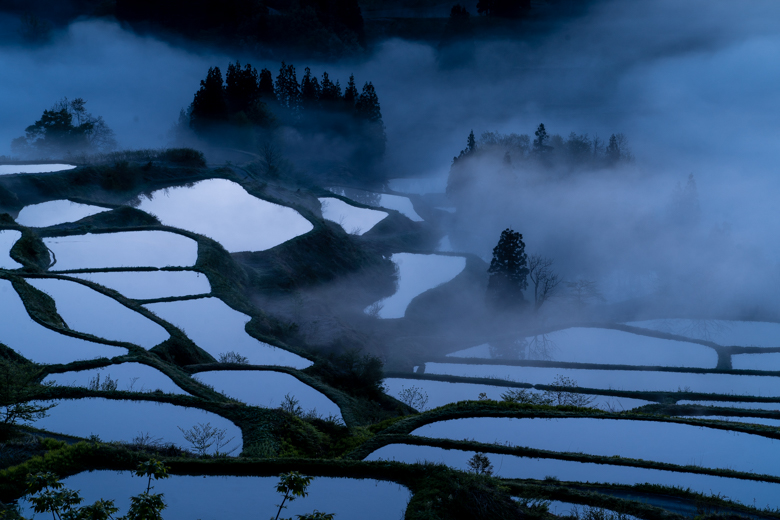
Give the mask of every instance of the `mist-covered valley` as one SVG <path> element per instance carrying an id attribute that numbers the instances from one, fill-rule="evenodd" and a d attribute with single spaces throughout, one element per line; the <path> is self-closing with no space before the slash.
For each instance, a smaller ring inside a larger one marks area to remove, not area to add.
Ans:
<path id="1" fill-rule="evenodd" d="M 779 436 L 780 356 L 778 301 L 780 250 L 775 244 L 776 152 L 777 6 L 770 2 L 592 2 L 480 0 L 476 5 L 404 0 L 193 3 L 186 8 L 172 0 L 155 9 L 131 0 L 69 2 L 55 9 L 44 0 L 0 5 L 0 59 L 8 72 L 0 91 L 4 122 L 0 134 L 0 374 L 7 382 L 0 395 L 5 421 L 0 459 L 0 499 L 8 513 L 25 516 L 52 484 L 21 487 L 25 476 L 50 471 L 90 499 L 115 498 L 121 511 L 133 511 L 127 478 L 134 468 L 151 483 L 165 468 L 176 478 L 154 486 L 173 500 L 165 518 L 183 518 L 199 510 L 220 518 L 218 500 L 229 502 L 233 516 L 250 511 L 243 486 L 218 484 L 220 499 L 188 499 L 197 485 L 187 475 L 250 476 L 263 490 L 263 511 L 305 481 L 291 471 L 314 477 L 311 499 L 296 503 L 296 514 L 327 508 L 339 518 L 513 518 L 565 516 L 656 519 L 706 514 L 774 518 L 779 504 L 770 445 Z M 368 483 L 377 484 L 374 499 L 347 499 Z M 115 479 L 85 470 L 123 470 Z"/>

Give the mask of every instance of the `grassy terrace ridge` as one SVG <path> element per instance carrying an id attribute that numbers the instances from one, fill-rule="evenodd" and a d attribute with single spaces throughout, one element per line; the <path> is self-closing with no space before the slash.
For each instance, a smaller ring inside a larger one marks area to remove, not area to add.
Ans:
<path id="1" fill-rule="evenodd" d="M 651 371 L 664 372 L 707 374 L 720 374 L 766 376 L 780 377 L 780 371 L 767 371 L 747 369 L 715 368 L 684 367 L 674 366 L 609 364 L 539 360 L 517 360 L 486 358 L 456 357 L 440 356 L 429 358 L 425 362 L 448 364 L 484 365 L 507 366 L 564 368 L 594 370 Z"/>
<path id="2" fill-rule="evenodd" d="M 594 395 L 629 398 L 643 400 L 654 401 L 664 404 L 673 404 L 681 400 L 771 403 L 777 403 L 780 410 L 780 396 L 772 397 L 764 397 L 748 395 L 720 394 L 684 391 L 643 391 L 604 389 L 598 389 L 582 387 L 567 387 L 566 392 Z M 485 378 L 436 374 L 416 373 L 392 371 L 385 373 L 385 378 L 392 378 L 424 381 L 428 380 L 452 383 L 466 383 L 511 388 L 531 388 L 541 390 L 559 390 L 560 388 L 553 385 L 535 384 L 511 381 L 497 378 Z"/>
<path id="3" fill-rule="evenodd" d="M 395 420 L 377 433 L 377 437 L 370 442 L 374 443 L 378 442 L 379 437 L 387 435 L 408 435 L 418 428 L 431 423 L 457 419 L 486 417 L 499 418 L 584 418 L 626 420 L 673 423 L 704 427 L 728 431 L 735 431 L 773 439 L 780 439 L 780 429 L 759 425 L 687 418 L 639 413 L 630 411 L 615 413 L 592 408 L 582 408 L 571 406 L 554 406 L 523 404 L 489 401 L 463 401 L 442 406 L 429 411 Z M 362 459 L 374 450 L 368 444 L 349 454 L 350 458 Z"/>
<path id="4" fill-rule="evenodd" d="M 385 446 L 398 444 L 435 447 L 447 450 L 454 450 L 466 452 L 491 453 L 538 459 L 551 459 L 583 463 L 589 463 L 670 471 L 680 473 L 690 473 L 780 484 L 780 477 L 726 469 L 708 468 L 692 465 L 680 465 L 649 460 L 614 456 L 603 456 L 572 452 L 561 452 L 524 447 L 507 446 L 496 444 L 482 443 L 474 441 L 458 441 L 446 439 L 421 437 L 410 435 L 392 435 L 388 434 L 376 437 L 367 443 L 364 449 L 373 448 L 372 452 Z"/>
<path id="5" fill-rule="evenodd" d="M 0 471 L 0 500 L 9 501 L 21 497 L 25 490 L 24 478 L 27 474 L 42 470 L 54 471 L 64 477 L 90 470 L 132 470 L 136 464 L 152 455 L 162 459 L 170 468 L 170 475 L 250 476 L 276 476 L 285 471 L 296 470 L 315 477 L 367 478 L 395 482 L 408 488 L 413 494 L 405 515 L 408 520 L 424 519 L 469 518 L 474 516 L 461 516 L 451 510 L 452 506 L 463 507 L 461 494 L 468 490 L 483 499 L 506 501 L 510 495 L 541 499 L 557 499 L 597 507 L 603 507 L 648 520 L 678 520 L 684 517 L 643 503 L 614 497 L 610 493 L 632 490 L 643 491 L 648 486 L 592 485 L 554 481 L 521 481 L 480 476 L 452 469 L 440 464 L 425 463 L 407 464 L 387 461 L 319 460 L 292 458 L 241 459 L 211 458 L 202 459 L 162 456 L 117 443 L 106 444 L 84 441 L 69 445 L 51 440 L 47 443 L 48 451 L 21 464 Z M 654 494 L 675 496 L 725 511 L 735 511 L 757 517 L 776 518 L 780 516 L 724 500 L 672 488 L 653 486 Z M 450 505 L 433 499 L 438 497 L 449 497 Z M 576 486 L 576 490 L 568 489 L 564 484 Z"/>

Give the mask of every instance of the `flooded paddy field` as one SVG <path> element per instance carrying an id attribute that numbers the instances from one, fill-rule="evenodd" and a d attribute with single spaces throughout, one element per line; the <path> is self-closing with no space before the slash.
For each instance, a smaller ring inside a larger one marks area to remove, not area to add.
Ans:
<path id="1" fill-rule="evenodd" d="M 185 394 L 186 392 L 179 387 L 166 375 L 152 367 L 138 363 L 128 362 L 99 368 L 50 374 L 43 380 L 44 383 L 51 382 L 59 386 L 84 387 L 98 390 L 103 389 L 112 389 L 131 392 L 156 392 Z"/>
<path id="2" fill-rule="evenodd" d="M 71 276 L 96 283 L 110 289 L 115 290 L 128 298 L 140 300 L 177 297 L 208 294 L 212 291 L 207 276 L 195 271 L 113 271 L 107 272 L 75 273 Z"/>
<path id="3" fill-rule="evenodd" d="M 361 235 L 369 231 L 378 223 L 389 215 L 385 212 L 353 206 L 339 199 L 332 197 L 327 197 L 318 199 L 321 204 L 323 218 L 337 223 L 348 233 L 357 235 Z"/>
<path id="4" fill-rule="evenodd" d="M 65 223 L 75 222 L 89 216 L 108 211 L 108 208 L 104 208 L 99 206 L 78 203 L 67 200 L 55 200 L 42 203 L 26 206 L 20 211 L 16 221 L 23 226 L 40 228 L 52 226 Z"/>

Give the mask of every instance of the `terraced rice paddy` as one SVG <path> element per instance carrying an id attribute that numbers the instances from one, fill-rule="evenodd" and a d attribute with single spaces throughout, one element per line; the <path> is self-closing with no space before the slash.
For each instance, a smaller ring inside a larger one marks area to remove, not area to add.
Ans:
<path id="1" fill-rule="evenodd" d="M 5 175 L 23 173 L 40 173 L 53 172 L 73 169 L 77 166 L 65 164 L 20 164 L 16 165 L 0 165 L 0 175 Z"/>
<path id="2" fill-rule="evenodd" d="M 522 359 L 542 359 L 578 363 L 592 363 L 603 364 L 716 368 L 718 357 L 716 351 L 706 346 L 689 342 L 671 340 L 631 333 L 619 330 L 587 327 L 573 327 L 543 335 L 521 338 L 512 345 Z M 503 347 L 486 344 L 450 354 L 453 357 L 499 358 Z"/>
<path id="3" fill-rule="evenodd" d="M 198 244 L 194 240 L 175 233 L 159 231 L 129 231 L 123 232 L 79 235 L 45 238 L 44 243 L 54 254 L 56 262 L 50 269 L 61 270 L 142 267 L 160 267 L 176 266 L 185 267 L 194 265 L 197 259 Z"/>
<path id="4" fill-rule="evenodd" d="M 185 440 L 184 435 L 180 429 L 188 430 L 197 425 L 209 423 L 212 427 L 226 430 L 228 438 L 234 439 L 222 452 L 235 447 L 235 455 L 242 450 L 242 437 L 240 429 L 228 420 L 213 413 L 195 408 L 187 408 L 167 403 L 96 398 L 79 399 L 52 401 L 48 404 L 57 404 L 49 412 L 47 417 L 36 422 L 36 426 L 54 432 L 86 438 L 95 435 L 104 441 L 139 442 L 139 438 L 146 437 L 150 441 L 160 444 L 173 444 L 184 449 L 192 449 L 191 444 Z"/>
<path id="5" fill-rule="evenodd" d="M 701 340 L 711 341 L 720 345 L 728 346 L 732 345 L 753 346 L 768 348 L 780 347 L 780 323 L 719 320 L 662 319 L 628 323 L 631 325 Z"/>
<path id="6" fill-rule="evenodd" d="M 311 365 L 310 361 L 292 353 L 257 340 L 246 332 L 245 327 L 250 317 L 233 309 L 217 298 L 204 298 L 200 299 L 148 304 L 146 308 L 180 329 L 201 348 L 217 359 L 222 355 L 232 351 L 246 358 L 250 364 L 288 366 L 296 368 L 305 368 Z"/>
<path id="7" fill-rule="evenodd" d="M 143 300 L 207 294 L 211 292 L 211 287 L 206 276 L 194 271 L 131 271 L 123 272 L 113 271 L 111 272 L 97 272 L 72 274 L 73 277 L 87 280 L 117 291 L 127 298 Z"/>
<path id="8" fill-rule="evenodd" d="M 131 343 L 149 349 L 168 339 L 169 334 L 163 327 L 139 313 L 121 304 L 116 300 L 77 282 L 48 278 L 50 279 L 27 279 L 30 285 L 50 295 L 56 303 L 58 312 L 70 329 L 80 332 L 93 335 L 103 339 Z"/>
<path id="9" fill-rule="evenodd" d="M 459 274 L 465 268 L 466 262 L 464 257 L 440 255 L 427 255 L 403 253 L 392 254 L 391 260 L 398 266 L 398 290 L 391 296 L 376 303 L 365 311 L 368 313 L 375 312 L 378 317 L 383 319 L 403 317 L 410 302 L 418 295 L 441 284 L 449 281 Z"/>
<path id="10" fill-rule="evenodd" d="M 210 179 L 198 182 L 190 187 L 184 186 L 168 188 L 153 192 L 149 198 L 143 198 L 138 208 L 158 217 L 163 224 L 194 232 L 216 240 L 229 252 L 246 251 L 262 251 L 276 246 L 313 229 L 312 224 L 293 209 L 266 201 L 250 195 L 239 184 L 223 179 Z"/>
<path id="11" fill-rule="evenodd" d="M 552 477 L 563 482 L 582 482 L 630 485 L 647 483 L 693 490 L 704 495 L 717 495 L 760 508 L 780 508 L 780 484 L 700 474 L 613 465 L 576 462 L 551 458 L 540 459 L 487 453 L 496 475 L 507 478 L 544 480 Z M 458 469 L 468 470 L 468 460 L 474 455 L 474 451 L 446 450 L 440 447 L 395 444 L 383 447 L 371 454 L 366 460 L 393 460 L 411 463 L 426 461 L 445 464 Z"/>
<path id="12" fill-rule="evenodd" d="M 292 375 L 270 371 L 248 371 L 221 370 L 197 373 L 194 378 L 208 385 L 213 386 L 215 390 L 250 405 L 271 408 L 276 408 L 283 404 L 286 396 L 294 398 L 303 411 L 326 417 L 330 416 L 341 419 L 341 412 L 337 405 L 321 393 L 297 379 Z"/>
<path id="13" fill-rule="evenodd" d="M 22 301 L 9 281 L 0 279 L 0 342 L 31 361 L 43 364 L 69 363 L 75 361 L 105 357 L 109 358 L 126 354 L 128 349 L 84 340 L 65 335 L 50 329 L 33 320 L 28 313 Z"/>
<path id="14" fill-rule="evenodd" d="M 323 218 L 337 223 L 348 233 L 356 235 L 362 235 L 370 230 L 378 223 L 389 215 L 385 212 L 353 206 L 339 199 L 331 197 L 317 199 L 321 203 Z"/>
<path id="15" fill-rule="evenodd" d="M 179 387 L 167 376 L 158 370 L 149 366 L 138 363 L 129 362 L 101 368 L 78 371 L 73 371 L 51 374 L 45 378 L 43 382 L 52 382 L 57 385 L 64 386 L 92 388 L 97 390 L 106 389 L 112 387 L 117 390 L 135 392 L 148 392 L 161 391 L 165 393 L 185 394 L 186 392 Z"/>
<path id="16" fill-rule="evenodd" d="M 77 203 L 67 200 L 55 200 L 42 203 L 26 206 L 20 211 L 16 221 L 23 226 L 41 228 L 66 223 L 75 222 L 89 216 L 103 212 L 108 211 L 108 209 L 99 206 Z"/>
<path id="17" fill-rule="evenodd" d="M 17 269 L 23 266 L 19 263 L 11 258 L 10 251 L 13 246 L 21 237 L 21 232 L 13 230 L 0 231 L 0 268 L 5 269 Z"/>
<path id="18" fill-rule="evenodd" d="M 174 475 L 155 484 L 155 492 L 164 493 L 167 508 L 163 516 L 174 520 L 199 518 L 204 519 L 232 518 L 273 517 L 278 508 L 281 496 L 276 491 L 277 477 L 192 476 Z M 321 477 L 313 480 L 308 490 L 308 496 L 290 502 L 283 514 L 291 516 L 309 514 L 314 510 L 333 512 L 339 520 L 397 520 L 401 518 L 411 494 L 408 489 L 391 482 L 368 479 L 349 479 Z M 80 473 L 64 480 L 66 486 L 75 489 L 81 489 L 86 503 L 91 503 L 101 498 L 114 499 L 122 514 L 128 510 L 129 497 L 141 491 L 142 479 L 132 477 L 129 472 L 96 471 Z M 34 518 L 45 518 L 41 515 Z"/>

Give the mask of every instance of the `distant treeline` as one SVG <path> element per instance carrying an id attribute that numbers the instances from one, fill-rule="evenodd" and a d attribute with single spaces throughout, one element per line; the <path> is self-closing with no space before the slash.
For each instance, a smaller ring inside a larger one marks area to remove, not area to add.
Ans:
<path id="1" fill-rule="evenodd" d="M 534 140 L 527 134 L 485 132 L 477 139 L 473 131 L 468 135 L 466 148 L 454 157 L 446 192 L 451 193 L 458 191 L 467 185 L 473 173 L 472 168 L 461 168 L 464 159 L 503 153 L 503 163 L 508 167 L 518 162 L 532 162 L 541 167 L 562 170 L 610 168 L 620 163 L 632 161 L 633 157 L 626 137 L 621 133 L 612 134 L 606 142 L 596 135 L 570 133 L 566 139 L 557 134 L 547 134 L 544 124 L 540 124 L 534 134 Z"/>
<path id="2" fill-rule="evenodd" d="M 359 92 L 354 76 L 350 76 L 343 91 L 339 80 L 332 81 L 326 71 L 319 80 L 308 67 L 299 83 L 294 65 L 282 63 L 275 81 L 270 70 L 264 68 L 259 71 L 249 64 L 242 66 L 237 62 L 229 64 L 224 78 L 218 66 L 210 68 L 187 111 L 182 113 L 182 119 L 200 137 L 221 144 L 253 144 L 246 142 L 247 135 L 253 139 L 252 131 L 271 131 L 280 126 L 291 126 L 304 133 L 327 133 L 356 141 L 362 159 L 381 156 L 385 147 L 385 136 L 379 100 L 372 82 L 366 82 Z"/>

